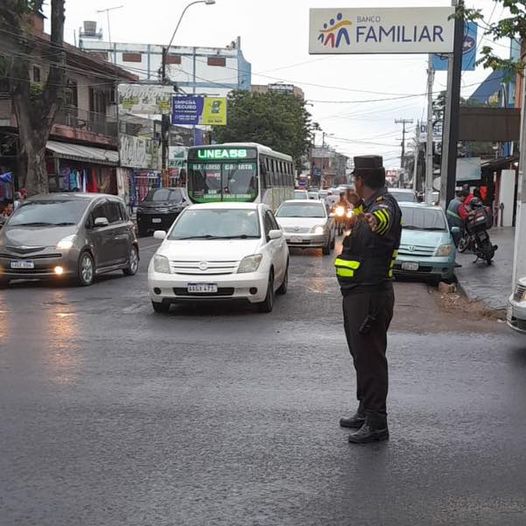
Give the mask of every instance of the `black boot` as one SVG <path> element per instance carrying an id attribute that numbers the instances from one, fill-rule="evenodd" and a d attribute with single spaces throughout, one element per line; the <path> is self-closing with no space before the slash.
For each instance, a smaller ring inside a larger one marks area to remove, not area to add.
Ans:
<path id="1" fill-rule="evenodd" d="M 364 423 L 360 429 L 356 432 L 351 434 L 348 439 L 350 443 L 360 444 L 388 440 L 389 438 L 389 433 L 387 423 L 387 419 L 385 415 L 367 415 Z"/>
<path id="2" fill-rule="evenodd" d="M 341 418 L 339 423 L 341 427 L 353 429 L 360 429 L 365 422 L 366 418 L 364 413 L 358 411 L 353 415 L 346 418 Z"/>

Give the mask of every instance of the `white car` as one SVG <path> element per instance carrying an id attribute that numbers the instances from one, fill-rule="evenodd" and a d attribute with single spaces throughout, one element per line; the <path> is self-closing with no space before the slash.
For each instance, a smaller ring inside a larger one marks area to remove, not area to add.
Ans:
<path id="1" fill-rule="evenodd" d="M 270 208 L 266 205 L 253 203 L 212 203 L 191 206 L 183 211 L 167 233 L 163 231 L 156 231 L 153 237 L 164 240 L 149 264 L 148 285 L 153 308 L 157 312 L 168 312 L 172 303 L 205 300 L 244 300 L 258 305 L 261 312 L 272 312 L 275 294 L 287 293 L 289 254 L 288 247 L 282 231 L 278 225 Z"/>
<path id="2" fill-rule="evenodd" d="M 282 203 L 276 213 L 276 218 L 279 224 L 285 233 L 285 238 L 290 247 L 311 248 L 322 248 L 323 255 L 330 255 L 331 251 L 335 246 L 335 242 L 336 234 L 333 221 L 325 206 L 321 201 L 309 200 L 289 200 Z"/>
<path id="3" fill-rule="evenodd" d="M 513 295 L 509 298 L 507 318 L 508 325 L 516 331 L 526 334 L 526 277 L 525 277 L 518 280 Z"/>

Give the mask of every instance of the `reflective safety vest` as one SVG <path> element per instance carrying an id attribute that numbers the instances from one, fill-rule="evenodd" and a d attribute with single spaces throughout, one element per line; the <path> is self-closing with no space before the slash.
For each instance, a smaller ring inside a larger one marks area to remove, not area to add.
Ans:
<path id="1" fill-rule="evenodd" d="M 386 190 L 382 190 L 364 204 L 362 208 L 356 210 L 358 219 L 349 236 L 344 239 L 342 252 L 335 261 L 336 274 L 342 291 L 360 286 L 370 286 L 379 285 L 392 279 L 401 237 L 401 211 L 395 199 Z M 365 213 L 372 214 L 376 219 L 377 226 L 374 232 L 370 227 L 364 216 Z"/>

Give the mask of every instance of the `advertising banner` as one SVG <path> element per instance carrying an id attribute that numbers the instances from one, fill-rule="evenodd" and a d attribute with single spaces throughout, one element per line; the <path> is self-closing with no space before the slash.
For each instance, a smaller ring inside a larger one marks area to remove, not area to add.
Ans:
<path id="1" fill-rule="evenodd" d="M 381 54 L 406 53 L 417 54 L 440 53 L 452 53 L 454 44 L 454 21 L 451 17 L 454 13 L 454 7 L 436 7 L 384 8 L 365 7 L 357 8 L 310 9 L 309 54 Z"/>
<path id="2" fill-rule="evenodd" d="M 463 48 L 462 71 L 474 71 L 476 66 L 477 42 L 477 33 L 478 27 L 475 22 L 465 22 L 465 34 L 463 44 Z M 435 54 L 432 58 L 432 65 L 434 70 L 439 71 L 448 71 L 448 57 L 444 55 L 439 55 Z"/>
<path id="3" fill-rule="evenodd" d="M 188 96 L 178 96 L 173 98 L 172 124 L 177 125 L 193 125 L 226 126 L 227 122 L 227 98 L 196 96 L 190 95 Z"/>
<path id="4" fill-rule="evenodd" d="M 173 95 L 173 87 L 148 84 L 119 84 L 118 88 L 119 106 L 119 112 L 127 112 L 135 114 L 157 115 L 164 114 L 169 114 L 171 110 L 171 99 Z"/>

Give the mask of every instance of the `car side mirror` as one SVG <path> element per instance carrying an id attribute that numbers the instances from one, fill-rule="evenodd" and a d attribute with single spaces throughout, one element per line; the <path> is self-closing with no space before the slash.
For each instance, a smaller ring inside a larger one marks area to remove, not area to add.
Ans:
<path id="1" fill-rule="evenodd" d="M 459 235 L 461 232 L 460 228 L 457 226 L 453 226 L 451 229 L 451 233 L 454 235 Z"/>
<path id="2" fill-rule="evenodd" d="M 160 240 L 164 240 L 165 239 L 167 234 L 166 231 L 158 230 L 156 231 L 155 231 L 153 235 L 154 239 Z"/>
<path id="3" fill-rule="evenodd" d="M 281 239 L 283 236 L 283 232 L 280 230 L 271 230 L 268 236 L 270 240 L 274 240 Z"/>
<path id="4" fill-rule="evenodd" d="M 94 227 L 97 228 L 105 227 L 109 226 L 109 220 L 105 217 L 99 217 L 95 219 L 94 223 Z"/>
<path id="5" fill-rule="evenodd" d="M 334 214 L 336 213 L 332 212 L 329 214 L 329 218 L 333 218 L 337 216 Z"/>

